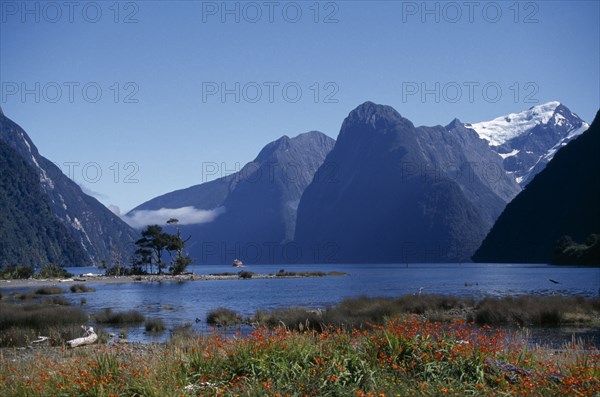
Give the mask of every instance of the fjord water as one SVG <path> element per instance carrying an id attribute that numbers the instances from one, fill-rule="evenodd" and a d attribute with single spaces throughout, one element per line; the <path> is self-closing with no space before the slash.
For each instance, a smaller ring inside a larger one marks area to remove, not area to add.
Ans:
<path id="1" fill-rule="evenodd" d="M 474 297 L 481 298 L 488 296 L 500 297 L 525 294 L 598 296 L 600 285 L 600 268 L 516 264 L 394 264 L 387 265 L 333 264 L 314 265 L 252 265 L 242 269 L 259 274 L 277 273 L 282 267 L 287 271 L 346 271 L 350 276 L 339 276 L 304 278 L 289 278 L 179 282 L 161 282 L 95 285 L 96 293 L 66 294 L 67 298 L 78 304 L 81 298 L 86 297 L 84 308 L 91 313 L 108 307 L 114 310 L 139 310 L 148 317 L 162 318 L 169 329 L 190 321 L 197 330 L 206 330 L 204 325 L 207 312 L 218 307 L 230 308 L 246 316 L 252 315 L 256 310 L 282 308 L 297 306 L 321 308 L 336 304 L 345 298 L 362 295 L 395 297 L 402 295 L 423 293 Z M 196 274 L 204 274 L 239 271 L 231 266 L 215 266 L 196 265 L 188 268 Z M 156 337 L 145 334 L 141 326 L 129 330 L 127 339 L 141 341 L 164 340 L 169 334 Z M 73 274 L 100 273 L 97 268 L 69 268 Z"/>

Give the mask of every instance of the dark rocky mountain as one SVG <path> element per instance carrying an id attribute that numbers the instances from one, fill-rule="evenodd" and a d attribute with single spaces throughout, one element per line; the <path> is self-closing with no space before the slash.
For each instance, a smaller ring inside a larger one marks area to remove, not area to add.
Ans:
<path id="1" fill-rule="evenodd" d="M 587 123 L 561 103 L 555 101 L 532 107 L 528 110 L 499 117 L 494 120 L 465 125 L 469 128 L 472 128 L 484 139 L 489 143 L 490 147 L 502 157 L 505 170 L 512 175 L 522 187 L 526 186 L 547 164 L 558 150 L 590 127 Z"/>
<path id="2" fill-rule="evenodd" d="M 585 242 L 594 234 L 600 234 L 600 135 L 600 111 L 589 129 L 556 153 L 553 159 L 505 209 L 473 257 L 476 262 L 549 263 L 553 259 L 558 240 L 567 236 L 578 242 Z"/>
<path id="3" fill-rule="evenodd" d="M 98 263 L 103 260 L 110 259 L 111 250 L 113 246 L 119 246 L 122 252 L 128 252 L 132 248 L 131 243 L 137 239 L 137 233 L 117 216 L 94 198 L 84 194 L 79 186 L 65 175 L 55 164 L 39 154 L 38 150 L 23 129 L 3 114 L 0 109 L 0 140 L 15 150 L 37 175 L 41 189 L 48 199 L 52 212 L 65 227 L 71 235 L 85 251 L 85 261 L 69 263 L 74 266 Z"/>
<path id="4" fill-rule="evenodd" d="M 155 211 L 165 208 L 175 209 L 185 207 L 192 207 L 196 210 L 217 211 L 218 216 L 211 222 L 181 226 L 182 233 L 192 235 L 188 245 L 190 255 L 196 258 L 197 263 L 227 263 L 237 256 L 247 262 L 269 263 L 282 260 L 284 255 L 281 247 L 294 239 L 297 206 L 304 191 L 336 141 L 319 132 L 313 131 L 290 138 L 286 136 L 270 143 L 261 150 L 255 160 L 245 165 L 239 172 L 205 183 L 159 196 L 133 209 L 127 217 L 135 217 L 139 211 Z"/>
<path id="5" fill-rule="evenodd" d="M 312 182 L 305 191 L 299 205 L 295 239 L 305 252 L 304 261 L 321 261 L 311 253 L 326 245 L 334 245 L 337 250 L 334 260 L 341 262 L 379 263 L 384 262 L 457 262 L 468 260 L 508 201 L 518 193 L 519 189 L 513 178 L 503 171 L 502 160 L 475 132 L 456 120 L 445 127 L 416 127 L 391 107 L 366 102 L 352 111 L 343 123 L 335 146 L 326 159 L 323 165 L 335 166 L 335 183 Z"/>
<path id="6" fill-rule="evenodd" d="M 66 228 L 52 213 L 48 198 L 41 190 L 38 175 L 12 147 L 0 140 L 0 265 L 42 265 L 51 263 L 62 265 L 85 262 L 87 258 L 82 246 L 77 243 L 69 233 Z"/>

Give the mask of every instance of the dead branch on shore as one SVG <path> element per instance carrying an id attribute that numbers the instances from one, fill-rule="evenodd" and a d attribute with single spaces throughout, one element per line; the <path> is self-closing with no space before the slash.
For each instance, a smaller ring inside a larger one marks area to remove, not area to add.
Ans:
<path id="1" fill-rule="evenodd" d="M 95 343 L 97 341 L 98 337 L 93 328 L 85 325 L 80 326 L 85 330 L 84 336 L 79 338 L 73 339 L 66 342 L 67 346 L 71 348 Z"/>
<path id="2" fill-rule="evenodd" d="M 38 335 L 38 340 L 33 341 L 30 343 L 39 343 L 47 341 L 50 339 L 48 336 L 44 336 Z"/>

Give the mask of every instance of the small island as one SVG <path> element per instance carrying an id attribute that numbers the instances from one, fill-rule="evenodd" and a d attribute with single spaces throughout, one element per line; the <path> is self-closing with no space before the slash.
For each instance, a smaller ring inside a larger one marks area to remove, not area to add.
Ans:
<path id="1" fill-rule="evenodd" d="M 0 289 L 7 289 L 47 287 L 63 285 L 69 286 L 83 283 L 88 284 L 121 284 L 147 282 L 177 282 L 219 280 L 252 279 L 269 279 L 294 278 L 348 276 L 349 274 L 345 272 L 338 272 L 334 271 L 328 272 L 315 271 L 297 272 L 289 272 L 282 269 L 277 273 L 262 274 L 244 270 L 237 272 L 229 272 L 206 274 L 185 273 L 176 275 L 170 274 L 155 274 L 125 275 L 115 276 L 89 273 L 76 276 L 66 274 L 56 275 L 53 277 L 43 277 L 43 272 L 34 277 L 10 279 L 0 279 Z"/>

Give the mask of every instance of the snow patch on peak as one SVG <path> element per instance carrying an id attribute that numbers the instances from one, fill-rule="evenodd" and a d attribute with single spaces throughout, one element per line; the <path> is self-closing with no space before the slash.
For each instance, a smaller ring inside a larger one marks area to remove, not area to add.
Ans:
<path id="1" fill-rule="evenodd" d="M 570 131 L 565 139 L 569 140 L 580 135 L 588 129 L 589 129 L 589 124 L 585 122 L 583 122 L 581 126 Z"/>
<path id="2" fill-rule="evenodd" d="M 508 153 L 497 153 L 504 159 L 517 155 L 520 151 L 520 150 L 515 149 Z"/>
<path id="3" fill-rule="evenodd" d="M 541 158 L 549 162 L 551 160 L 559 149 L 566 145 L 572 140 L 586 131 L 589 127 L 588 123 L 584 123 L 578 128 L 576 128 L 570 131 L 566 137 L 562 139 Z"/>
<path id="4" fill-rule="evenodd" d="M 554 125 L 562 126 L 563 125 L 567 122 L 566 118 L 564 118 L 561 114 L 557 113 L 555 113 L 552 118 L 553 122 L 554 120 Z"/>
<path id="5" fill-rule="evenodd" d="M 490 146 L 499 146 L 512 139 L 526 132 L 537 125 L 542 124 L 546 124 L 553 118 L 556 109 L 561 103 L 554 101 L 532 107 L 528 110 L 517 113 L 513 113 L 493 119 L 493 120 L 470 124 L 466 125 L 473 129 L 483 139 L 489 142 Z M 554 122 L 559 122 L 560 118 L 556 117 Z"/>
<path id="6" fill-rule="evenodd" d="M 539 105 L 531 107 L 529 110 L 541 111 L 543 112 L 548 111 L 549 108 L 552 112 L 561 104 L 559 101 L 551 101 L 546 103 Z"/>

